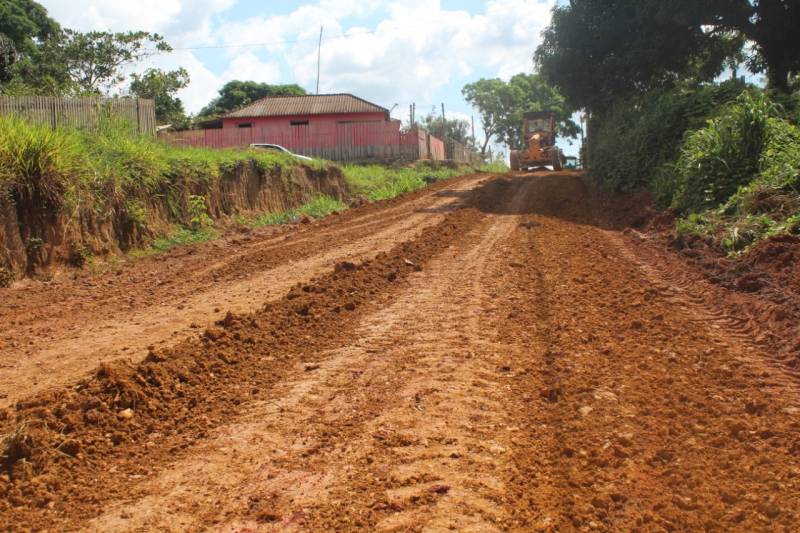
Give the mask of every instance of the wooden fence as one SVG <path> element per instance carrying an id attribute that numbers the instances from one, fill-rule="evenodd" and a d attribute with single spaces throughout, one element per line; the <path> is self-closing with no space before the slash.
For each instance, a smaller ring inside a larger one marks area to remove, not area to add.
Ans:
<path id="1" fill-rule="evenodd" d="M 447 159 L 449 159 L 457 162 L 475 166 L 479 166 L 484 163 L 482 157 L 477 153 L 471 150 L 465 145 L 456 141 L 449 141 L 447 144 Z"/>
<path id="2" fill-rule="evenodd" d="M 400 160 L 414 160 L 425 159 L 442 160 L 446 158 L 445 144 L 421 128 L 416 127 L 406 132 L 401 132 L 398 121 L 386 122 L 340 123 L 313 123 L 306 125 L 264 125 L 247 128 L 232 128 L 167 132 L 158 135 L 165 141 L 175 145 L 211 148 L 246 147 L 255 143 L 278 144 L 298 154 L 335 161 Z"/>
<path id="3" fill-rule="evenodd" d="M 0 96 L 0 115 L 17 115 L 31 122 L 48 125 L 53 128 L 64 127 L 72 127 L 92 130 L 97 128 L 102 117 L 112 117 L 124 119 L 134 124 L 140 133 L 155 134 L 156 126 L 154 101 L 149 99 L 88 97 L 71 98 L 32 96 L 14 97 Z"/>

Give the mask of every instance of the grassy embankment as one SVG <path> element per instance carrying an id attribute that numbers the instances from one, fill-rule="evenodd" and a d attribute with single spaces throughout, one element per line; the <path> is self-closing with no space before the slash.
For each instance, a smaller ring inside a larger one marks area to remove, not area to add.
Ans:
<path id="1" fill-rule="evenodd" d="M 424 162 L 404 167 L 388 167 L 380 165 L 343 165 L 342 171 L 350 192 L 354 197 L 372 201 L 386 200 L 416 190 L 434 182 L 467 174 L 475 171 L 472 167 L 464 166 L 454 167 L 431 165 Z M 319 218 L 347 209 L 347 205 L 332 198 L 319 196 L 307 204 L 291 211 L 266 213 L 252 218 L 240 218 L 239 223 L 249 227 L 258 227 L 295 222 L 304 216 Z M 496 165 L 487 171 L 502 171 Z"/>
<path id="2" fill-rule="evenodd" d="M 134 135 L 126 124 L 105 120 L 96 133 L 69 129 L 52 130 L 47 126 L 32 125 L 15 117 L 0 117 L 0 193 L 14 190 L 18 196 L 37 197 L 55 212 L 64 212 L 77 223 L 82 213 L 121 213 L 134 226 L 148 234 L 145 199 L 154 195 L 166 196 L 174 219 L 179 221 L 167 235 L 154 235 L 150 249 L 134 252 L 139 255 L 168 250 L 175 246 L 202 242 L 215 238 L 219 232 L 208 215 L 206 198 L 190 195 L 187 202 L 183 193 L 211 184 L 246 161 L 253 161 L 260 172 L 300 165 L 297 159 L 272 152 L 253 150 L 213 150 L 171 146 L 146 136 Z M 424 186 L 428 183 L 472 172 L 470 167 L 451 168 L 417 165 L 407 168 L 392 169 L 379 166 L 344 166 L 346 180 L 354 195 L 370 200 L 390 198 Z M 318 218 L 347 208 L 345 203 L 320 195 L 305 205 L 287 212 L 265 213 L 239 222 L 249 226 L 261 226 L 291 222 L 303 216 Z M 314 161 L 311 166 L 325 166 L 328 162 Z M 486 171 L 500 171 L 498 167 Z"/>
<path id="3" fill-rule="evenodd" d="M 177 245 L 211 239 L 216 235 L 214 224 L 208 215 L 205 197 L 190 195 L 187 203 L 183 197 L 185 190 L 202 190 L 245 161 L 253 161 L 260 172 L 297 165 L 297 159 L 276 153 L 252 150 L 212 150 L 171 146 L 149 137 L 133 134 L 125 124 L 105 120 L 97 132 L 68 129 L 53 130 L 45 126 L 33 125 L 14 117 L 0 117 L 0 192 L 14 190 L 18 196 L 28 195 L 37 198 L 55 212 L 63 212 L 77 221 L 81 213 L 121 212 L 133 226 L 145 231 L 148 217 L 145 199 L 154 195 L 166 196 L 174 219 L 180 221 L 172 233 L 154 241 L 154 248 L 161 250 Z"/>
<path id="4" fill-rule="evenodd" d="M 800 109 L 799 98 L 782 98 L 781 105 L 761 90 L 730 82 L 722 85 L 671 91 L 649 95 L 642 101 L 615 109 L 597 131 L 590 155 L 593 176 L 606 185 L 618 190 L 649 189 L 662 205 L 673 209 L 680 215 L 675 227 L 678 234 L 696 236 L 725 252 L 734 255 L 744 252 L 761 240 L 778 235 L 800 235 Z"/>

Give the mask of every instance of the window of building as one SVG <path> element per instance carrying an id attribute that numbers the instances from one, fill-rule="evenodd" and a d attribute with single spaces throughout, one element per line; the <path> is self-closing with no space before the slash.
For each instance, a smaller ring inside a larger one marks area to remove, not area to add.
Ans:
<path id="1" fill-rule="evenodd" d="M 252 128 L 252 123 L 239 123 L 241 124 L 237 124 L 237 128 Z"/>
<path id="2" fill-rule="evenodd" d="M 290 124 L 292 126 L 305 126 L 309 125 L 309 121 L 307 120 L 300 120 L 296 121 L 291 121 Z"/>

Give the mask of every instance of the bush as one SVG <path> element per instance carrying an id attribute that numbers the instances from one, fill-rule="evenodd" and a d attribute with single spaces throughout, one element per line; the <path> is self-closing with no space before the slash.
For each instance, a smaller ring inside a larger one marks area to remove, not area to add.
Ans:
<path id="1" fill-rule="evenodd" d="M 707 126 L 690 134 L 683 145 L 680 156 L 675 166 L 676 184 L 672 205 L 681 211 L 696 212 L 722 204 L 741 187 L 754 179 L 761 169 L 762 157 L 769 141 L 770 119 L 776 115 L 776 107 L 763 93 L 746 91 L 742 94 L 733 105 L 728 106 L 719 116 L 708 121 Z"/>
<path id="2" fill-rule="evenodd" d="M 782 108 L 774 104 L 762 92 L 745 92 L 733 105 L 726 107 L 719 116 L 709 121 L 707 126 L 688 136 L 675 169 L 677 177 L 673 206 L 690 215 L 678 222 L 677 232 L 712 236 L 731 254 L 744 251 L 760 240 L 775 235 L 800 233 L 800 129 L 785 118 Z"/>
<path id="3" fill-rule="evenodd" d="M 670 205 L 674 185 L 674 175 L 668 166 L 677 160 L 686 132 L 702 127 L 710 117 L 714 115 L 721 105 L 734 100 L 744 87 L 740 82 L 731 81 L 718 85 L 676 89 L 648 94 L 639 99 L 619 104 L 607 115 L 591 122 L 598 125 L 591 133 L 591 141 L 587 151 L 592 176 L 604 186 L 616 191 L 631 191 L 649 188 L 661 205 Z"/>

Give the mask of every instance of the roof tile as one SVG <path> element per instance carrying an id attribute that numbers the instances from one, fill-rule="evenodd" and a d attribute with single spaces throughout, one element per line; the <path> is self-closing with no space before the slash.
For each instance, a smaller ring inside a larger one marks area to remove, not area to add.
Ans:
<path id="1" fill-rule="evenodd" d="M 223 115 L 224 118 L 241 118 L 279 116 L 330 114 L 349 113 L 373 113 L 377 112 L 388 113 L 387 109 L 350 94 L 329 94 L 327 95 L 284 96 L 263 98 L 241 108 Z"/>

